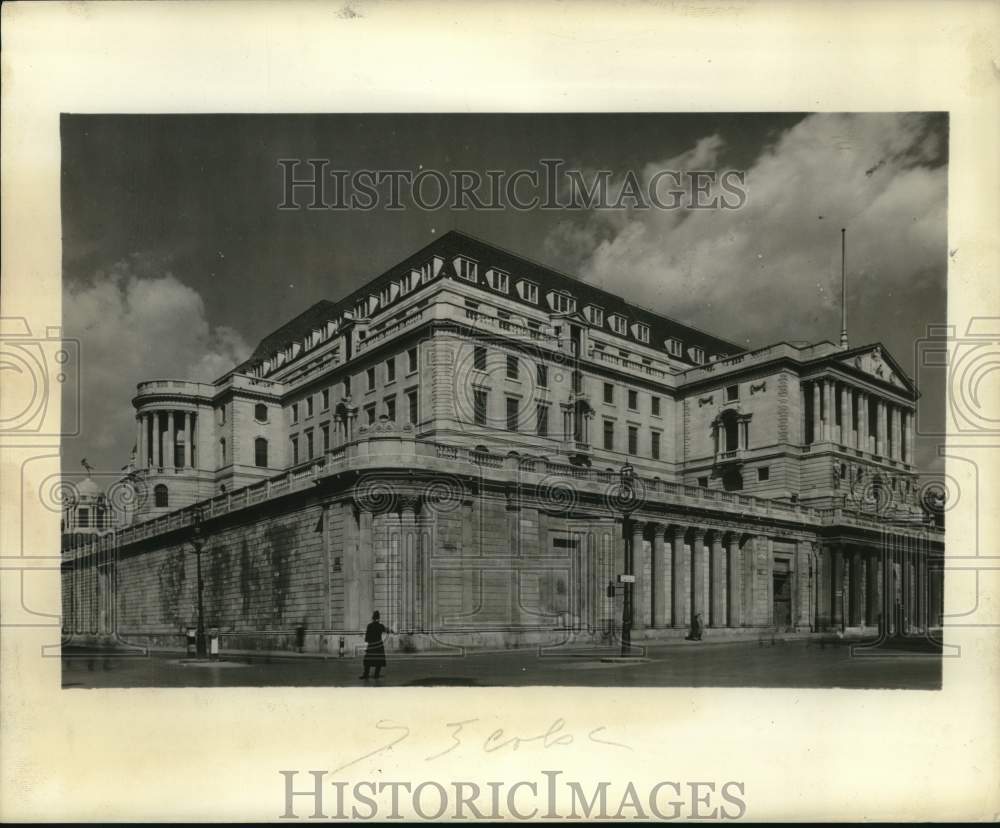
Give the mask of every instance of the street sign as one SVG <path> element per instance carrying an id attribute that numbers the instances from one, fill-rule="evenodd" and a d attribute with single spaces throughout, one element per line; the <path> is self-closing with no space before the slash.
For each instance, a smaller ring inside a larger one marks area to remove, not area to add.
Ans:
<path id="1" fill-rule="evenodd" d="M 636 576 L 631 574 L 618 574 L 618 583 L 636 583 Z"/>

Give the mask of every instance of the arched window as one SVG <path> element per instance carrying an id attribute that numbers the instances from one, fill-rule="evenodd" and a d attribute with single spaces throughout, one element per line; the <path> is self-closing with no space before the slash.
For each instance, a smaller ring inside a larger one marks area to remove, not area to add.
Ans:
<path id="1" fill-rule="evenodd" d="M 167 486 L 163 484 L 159 484 L 154 487 L 154 503 L 157 508 L 167 507 L 169 503 L 168 490 Z"/>
<path id="2" fill-rule="evenodd" d="M 266 468 L 268 465 L 268 442 L 265 438 L 257 437 L 254 442 L 255 454 L 255 465 L 258 467 L 262 467 Z"/>
<path id="3" fill-rule="evenodd" d="M 255 420 L 262 423 L 267 422 L 268 416 L 267 405 L 260 403 L 255 405 Z"/>

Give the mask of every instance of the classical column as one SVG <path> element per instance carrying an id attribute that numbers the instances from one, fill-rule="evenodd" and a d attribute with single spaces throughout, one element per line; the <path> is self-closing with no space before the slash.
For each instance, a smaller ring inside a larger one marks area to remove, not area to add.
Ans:
<path id="1" fill-rule="evenodd" d="M 710 558 L 710 626 L 715 627 L 721 627 L 726 625 L 725 604 L 725 592 L 726 572 L 721 532 L 713 529 L 712 536 Z"/>
<path id="2" fill-rule="evenodd" d="M 867 396 L 863 391 L 857 390 L 856 395 L 857 416 L 858 420 L 857 431 L 857 448 L 868 453 L 868 446 L 867 442 L 868 438 L 867 426 L 868 422 L 868 409 Z"/>
<path id="3" fill-rule="evenodd" d="M 851 423 L 851 390 L 849 386 L 845 384 L 841 384 L 841 418 L 840 445 L 850 446 L 851 442 L 851 434 L 852 430 Z"/>
<path id="4" fill-rule="evenodd" d="M 702 621 L 704 625 L 705 608 L 704 603 L 705 581 L 705 548 L 704 544 L 705 536 L 705 530 L 701 528 L 694 528 L 691 549 L 692 595 L 692 606 L 691 617 L 702 614 Z"/>
<path id="5" fill-rule="evenodd" d="M 142 418 L 141 414 L 137 414 L 136 419 L 136 442 L 135 446 L 136 466 L 141 468 L 142 466 L 141 460 L 142 442 Z"/>
<path id="6" fill-rule="evenodd" d="M 188 412 L 184 415 L 186 424 L 185 447 L 185 460 L 184 462 L 185 468 L 193 468 L 193 430 L 194 412 Z"/>
<path id="7" fill-rule="evenodd" d="M 832 379 L 825 379 L 823 382 L 824 386 L 823 413 L 824 422 L 823 427 L 823 431 L 824 441 L 833 441 L 833 435 L 834 418 L 833 413 L 833 389 L 834 387 Z"/>
<path id="8" fill-rule="evenodd" d="M 162 466 L 162 436 L 160 428 L 160 419 L 161 413 L 157 411 L 152 413 L 153 427 L 153 461 L 154 467 L 158 468 Z"/>
<path id="9" fill-rule="evenodd" d="M 741 565 L 741 551 L 739 545 L 739 535 L 733 531 L 728 534 L 727 555 L 727 564 L 728 570 L 726 583 L 727 589 L 727 624 L 731 627 L 740 626 L 743 622 L 742 596 L 740 583 Z"/>
<path id="10" fill-rule="evenodd" d="M 885 401 L 881 400 L 877 400 L 877 423 L 876 446 L 875 453 L 880 456 L 887 456 L 886 440 L 887 436 L 887 414 Z"/>
<path id="11" fill-rule="evenodd" d="M 671 560 L 668 547 L 665 542 L 663 526 L 653 525 L 651 575 L 653 614 L 653 627 L 660 628 L 669 626 L 671 618 L 670 607 Z"/>
<path id="12" fill-rule="evenodd" d="M 174 412 L 171 410 L 167 412 L 167 435 L 164 467 L 172 469 L 176 467 L 176 448 L 175 429 Z"/>
<path id="13" fill-rule="evenodd" d="M 400 620 L 401 629 L 411 633 L 417 626 L 416 600 L 417 590 L 417 574 L 419 570 L 419 546 L 415 515 L 416 499 L 411 497 L 403 497 L 400 502 L 400 568 L 402 613 Z"/>
<path id="14" fill-rule="evenodd" d="M 893 448 L 892 457 L 898 460 L 902 460 L 902 433 L 901 429 L 902 421 L 900 408 L 893 404 L 892 411 L 893 423 L 892 427 L 893 441 Z"/>
<path id="15" fill-rule="evenodd" d="M 905 432 L 905 452 L 904 461 L 912 466 L 914 454 L 914 445 L 913 412 L 908 410 L 905 414 L 905 422 L 904 426 Z"/>
<path id="16" fill-rule="evenodd" d="M 812 389 L 812 443 L 817 443 L 822 441 L 822 425 L 821 402 L 822 393 L 821 384 L 818 380 L 811 383 Z"/>
<path id="17" fill-rule="evenodd" d="M 849 574 L 850 594 L 850 626 L 861 626 L 864 622 L 862 599 L 863 599 L 863 584 L 861 551 L 856 549 L 852 554 Z"/>
<path id="18" fill-rule="evenodd" d="M 742 585 L 742 620 L 743 626 L 753 626 L 757 623 L 755 593 L 757 557 L 757 545 L 758 537 L 749 535 L 742 547 L 743 570 Z"/>
<path id="19" fill-rule="evenodd" d="M 631 525 L 631 571 L 636 579 L 632 587 L 633 595 L 632 609 L 633 629 L 645 629 L 649 624 L 650 594 L 649 583 L 644 577 L 649 561 L 649 554 L 646 549 L 643 539 L 645 526 L 644 522 L 632 520 Z"/>
<path id="20" fill-rule="evenodd" d="M 148 468 L 149 464 L 149 422 L 147 414 L 142 413 L 139 415 L 140 427 L 140 440 L 139 449 L 137 453 L 137 467 L 141 469 Z"/>
<path id="21" fill-rule="evenodd" d="M 845 622 L 843 610 L 844 604 L 843 588 L 844 584 L 844 554 L 841 546 L 837 543 L 831 550 L 832 575 L 831 580 L 831 594 L 832 622 L 835 627 L 841 627 Z"/>
<path id="22" fill-rule="evenodd" d="M 690 578 L 691 556 L 685 544 L 686 527 L 675 525 L 672 529 L 672 561 L 673 565 L 672 586 L 673 597 L 672 604 L 672 624 L 676 627 L 686 627 L 691 621 L 690 605 Z"/>
<path id="23" fill-rule="evenodd" d="M 796 544 L 795 577 L 797 608 L 794 624 L 797 629 L 811 629 L 812 584 L 810 575 L 811 563 L 810 545 L 808 541 L 799 540 Z"/>

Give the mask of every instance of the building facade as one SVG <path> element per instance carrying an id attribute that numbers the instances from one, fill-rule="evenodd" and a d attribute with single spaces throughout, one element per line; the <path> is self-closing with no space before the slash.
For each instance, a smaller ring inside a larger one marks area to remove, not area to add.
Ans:
<path id="1" fill-rule="evenodd" d="M 378 609 L 403 650 L 615 642 L 625 620 L 637 641 L 683 635 L 697 613 L 717 635 L 743 635 L 761 630 L 926 630 L 941 624 L 943 531 L 929 519 L 913 458 L 916 388 L 882 345 L 778 344 L 751 351 L 463 234 L 452 231 L 340 301 L 318 303 L 264 339 L 248 360 L 212 384 L 160 378 L 140 383 L 136 392 L 135 509 L 128 526 L 69 545 L 64 554 L 65 632 L 176 647 L 195 618 L 200 593 L 204 618 L 230 649 L 283 649 L 304 635 L 307 649 L 327 651 L 356 645 L 372 611 Z M 204 541 L 192 552 L 194 526 Z"/>

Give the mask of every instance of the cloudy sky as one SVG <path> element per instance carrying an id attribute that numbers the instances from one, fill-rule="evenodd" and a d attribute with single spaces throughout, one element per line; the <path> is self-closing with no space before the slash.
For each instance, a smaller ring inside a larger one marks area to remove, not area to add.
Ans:
<path id="1" fill-rule="evenodd" d="M 319 299 L 341 297 L 449 229 L 458 228 L 632 298 L 663 313 L 754 348 L 781 340 L 839 339 L 840 227 L 848 228 L 848 308 L 852 345 L 881 341 L 912 376 L 914 345 L 929 325 L 946 320 L 947 202 L 947 119 L 940 114 L 700 115 L 444 116 L 65 116 L 62 123 L 64 312 L 65 335 L 81 340 L 82 436 L 64 441 L 64 468 L 75 473 L 83 456 L 103 472 L 124 466 L 136 437 L 131 399 L 138 381 L 153 378 L 215 379 L 248 354 L 258 340 Z M 549 211 L 394 210 L 348 211 L 278 210 L 283 195 L 279 158 L 326 158 L 339 169 L 539 170 L 541 159 L 564 158 L 568 169 L 609 170 L 614 184 L 630 172 L 644 182 L 660 170 L 743 170 L 746 175 L 747 202 L 740 210 L 572 209 Z M 943 419 L 943 385 L 922 386 L 922 422 Z M 918 464 L 938 470 L 937 440 L 917 439 Z"/>

